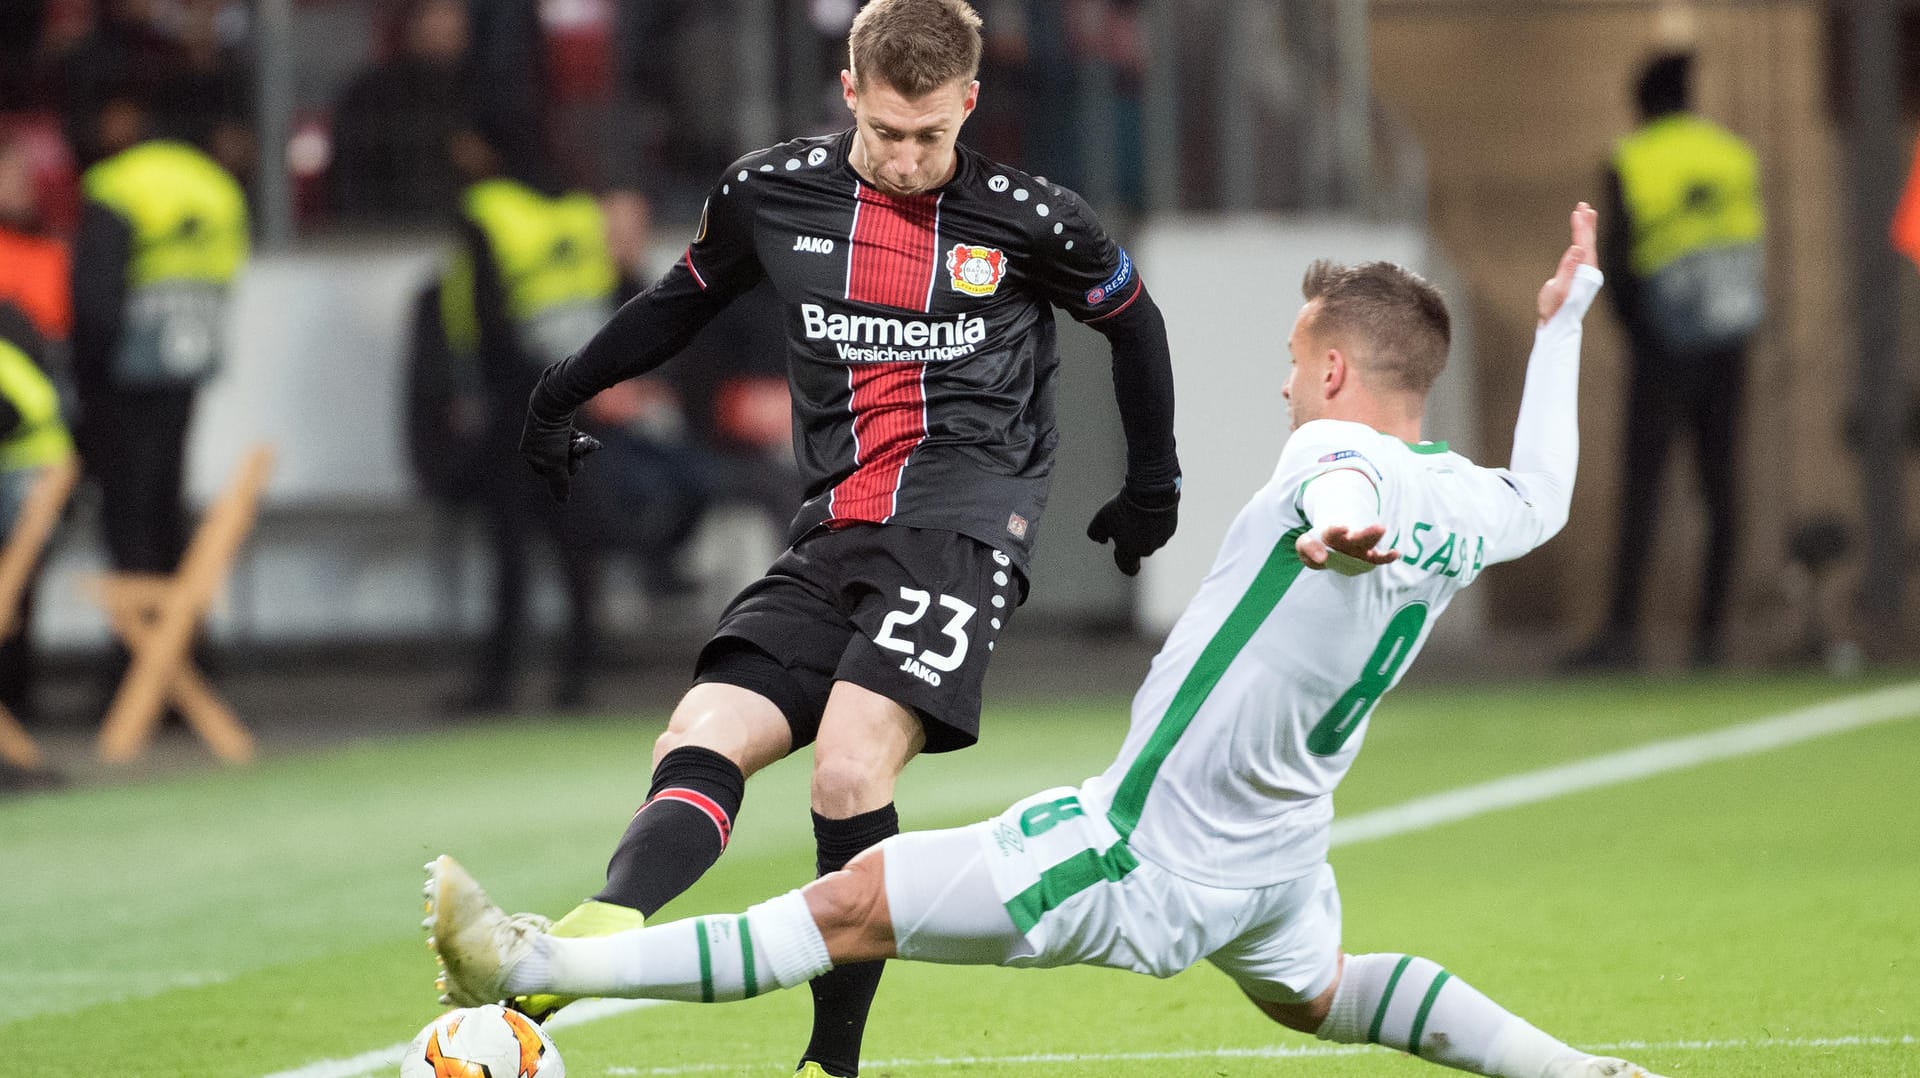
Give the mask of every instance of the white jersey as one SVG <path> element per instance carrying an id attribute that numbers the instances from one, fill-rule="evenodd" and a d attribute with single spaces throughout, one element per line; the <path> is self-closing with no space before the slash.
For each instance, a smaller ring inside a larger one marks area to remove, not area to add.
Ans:
<path id="1" fill-rule="evenodd" d="M 1103 813 L 1135 854 L 1188 879 L 1220 887 L 1256 888 L 1305 875 L 1326 858 L 1333 792 L 1355 759 L 1377 701 L 1398 682 L 1453 596 L 1495 563 L 1516 558 L 1549 539 L 1564 523 L 1571 492 L 1580 318 L 1599 283 L 1599 273 L 1584 267 L 1564 308 L 1536 337 L 1511 470 L 1480 467 L 1440 443 L 1409 444 L 1361 424 L 1328 420 L 1305 423 L 1289 438 L 1273 476 L 1234 520 L 1213 567 L 1161 650 L 1133 701 L 1130 730 L 1116 762 L 1082 788 L 1087 812 Z M 1314 479 L 1340 469 L 1360 470 L 1375 484 L 1387 545 L 1402 552 L 1400 560 L 1357 576 L 1304 569 L 1294 544 L 1311 526 L 1302 499 Z"/>

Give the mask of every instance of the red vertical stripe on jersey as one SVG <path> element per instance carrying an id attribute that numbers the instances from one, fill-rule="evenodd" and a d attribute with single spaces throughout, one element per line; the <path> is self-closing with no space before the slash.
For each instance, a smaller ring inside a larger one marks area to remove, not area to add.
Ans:
<path id="1" fill-rule="evenodd" d="M 894 198 L 859 184 L 856 195 L 858 202 L 852 234 L 846 299 L 923 312 L 927 310 L 928 282 L 939 264 L 937 230 L 939 196 L 930 197 Z"/>
<path id="2" fill-rule="evenodd" d="M 884 522 L 895 512 L 897 492 L 913 451 L 927 437 L 923 363 L 881 362 L 849 365 L 850 406 L 855 444 L 855 470 L 833 490 L 831 520 Z M 932 292 L 931 283 L 939 269 L 938 197 L 896 198 L 858 184 L 856 210 L 849 246 L 847 299 L 919 312 L 928 311 Z"/>

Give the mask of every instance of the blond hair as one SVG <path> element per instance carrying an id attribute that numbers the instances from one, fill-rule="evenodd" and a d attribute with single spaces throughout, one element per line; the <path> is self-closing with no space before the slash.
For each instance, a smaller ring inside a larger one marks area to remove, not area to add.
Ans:
<path id="1" fill-rule="evenodd" d="M 911 100 L 956 80 L 970 81 L 977 75 L 982 51 L 981 20 L 966 0 L 872 0 L 856 16 L 849 36 L 849 63 L 857 89 L 866 87 L 868 78 L 880 81 Z"/>
<path id="2" fill-rule="evenodd" d="M 1321 301 L 1310 325 L 1315 336 L 1357 340 L 1367 346 L 1365 369 L 1378 377 L 1377 388 L 1426 394 L 1445 368 L 1450 344 L 1450 316 L 1443 297 L 1433 285 L 1417 274 L 1383 260 L 1348 266 L 1321 259 L 1310 266 L 1301 283 L 1304 298 Z"/>

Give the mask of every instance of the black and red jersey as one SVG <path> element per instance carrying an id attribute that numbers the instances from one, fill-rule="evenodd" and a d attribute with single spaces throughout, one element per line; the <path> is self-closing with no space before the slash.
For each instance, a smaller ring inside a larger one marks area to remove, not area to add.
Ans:
<path id="1" fill-rule="evenodd" d="M 661 282 L 633 302 L 651 306 L 630 316 L 626 308 L 569 365 L 637 373 L 635 348 L 652 355 L 766 277 L 778 291 L 785 313 L 797 459 L 807 486 L 793 534 L 841 522 L 895 523 L 964 533 L 1007 552 L 1024 568 L 1046 500 L 1056 443 L 1054 393 L 1057 362 L 1052 306 L 1098 328 L 1143 299 L 1142 283 L 1126 252 L 1112 241 L 1075 193 L 958 147 L 954 176 L 930 193 L 900 199 L 865 184 L 847 161 L 853 132 L 783 143 L 740 159 L 711 191 L 695 241 Z M 1129 482 L 1172 483 L 1171 383 L 1168 375 L 1148 421 L 1128 422 L 1129 442 L 1142 426 L 1165 426 L 1164 447 L 1144 457 L 1130 444 Z M 557 406 L 602 387 L 566 370 L 548 392 Z"/>

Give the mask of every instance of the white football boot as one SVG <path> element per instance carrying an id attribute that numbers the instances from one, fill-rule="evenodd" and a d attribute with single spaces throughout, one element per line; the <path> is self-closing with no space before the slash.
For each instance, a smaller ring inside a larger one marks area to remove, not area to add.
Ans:
<path id="1" fill-rule="evenodd" d="M 427 943 L 434 951 L 441 970 L 435 984 L 444 1005 L 477 1006 L 504 1001 L 509 994 L 504 988 L 508 973 L 534 949 L 536 937 L 546 932 L 552 922 L 536 914 L 508 915 L 492 902 L 474 879 L 450 856 L 442 855 L 425 866 L 429 876 L 424 891 L 427 917 L 421 923 L 430 933 Z"/>

